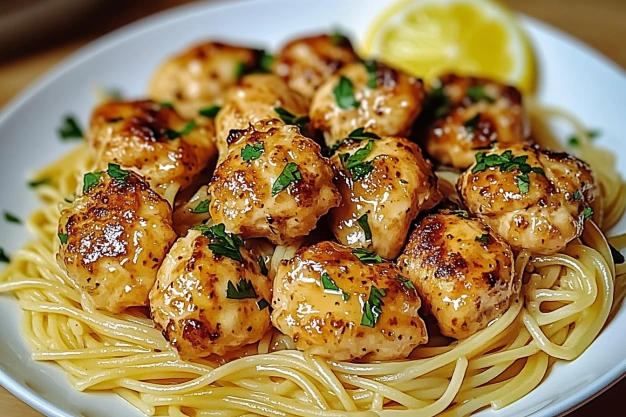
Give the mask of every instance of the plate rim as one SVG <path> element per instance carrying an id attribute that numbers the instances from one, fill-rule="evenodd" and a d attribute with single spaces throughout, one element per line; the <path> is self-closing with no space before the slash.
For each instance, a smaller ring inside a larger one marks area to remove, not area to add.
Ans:
<path id="1" fill-rule="evenodd" d="M 160 11 L 129 23 L 87 43 L 63 58 L 29 83 L 0 108 L 0 127 L 29 100 L 38 94 L 47 86 L 65 73 L 106 49 L 114 47 L 121 43 L 129 36 L 152 30 L 163 24 L 170 24 L 176 20 L 185 20 L 197 10 L 207 14 L 221 9 L 232 9 L 260 3 L 271 3 L 277 0 L 218 0 L 209 2 L 202 1 L 180 5 Z M 596 399 L 626 377 L 626 359 L 616 365 L 611 371 L 602 375 L 579 391 L 555 402 L 539 411 L 543 414 L 547 413 L 552 416 L 564 416 Z M 567 43 L 591 57 L 626 79 L 626 69 L 612 59 L 590 45 L 561 29 L 539 19 L 514 10 L 514 12 L 520 19 L 522 27 L 533 26 L 548 35 Z M 16 381 L 4 367 L 0 366 L 0 385 L 17 398 L 29 406 L 49 417 L 77 417 L 77 415 L 62 409 L 26 385 Z M 533 50 L 540 49 L 536 45 L 532 45 Z M 303 3 L 308 0 L 295 0 Z M 622 303 L 621 308 L 626 308 Z"/>

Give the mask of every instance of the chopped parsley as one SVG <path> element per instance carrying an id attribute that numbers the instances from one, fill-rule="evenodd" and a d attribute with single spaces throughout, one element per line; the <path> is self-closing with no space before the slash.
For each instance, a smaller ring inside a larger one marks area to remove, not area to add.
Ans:
<path id="1" fill-rule="evenodd" d="M 576 135 L 571 135 L 568 139 L 568 144 L 573 147 L 577 147 L 580 146 L 580 138 Z M 597 138 L 600 134 L 600 131 L 596 130 L 590 130 L 586 132 L 586 133 L 589 139 L 593 139 Z"/>
<path id="2" fill-rule="evenodd" d="M 68 234 L 66 234 L 58 233 L 58 237 L 61 243 L 62 244 L 66 244 L 68 240 Z"/>
<path id="3" fill-rule="evenodd" d="M 380 263 L 384 260 L 375 252 L 366 249 L 360 248 L 356 248 L 352 252 L 362 263 L 367 264 L 371 264 Z"/>
<path id="4" fill-rule="evenodd" d="M 464 123 L 465 128 L 471 133 L 473 133 L 476 129 L 480 120 L 481 114 L 479 113 L 473 117 L 468 120 Z"/>
<path id="5" fill-rule="evenodd" d="M 91 188 L 99 183 L 101 176 L 101 172 L 97 171 L 99 172 L 93 172 L 84 174 L 83 185 L 83 194 L 87 193 Z"/>
<path id="6" fill-rule="evenodd" d="M 274 110 L 279 116 L 283 122 L 289 125 L 294 125 L 298 126 L 301 130 L 306 128 L 308 123 L 311 121 L 308 115 L 295 115 L 291 113 L 285 109 L 281 107 L 275 107 Z"/>
<path id="7" fill-rule="evenodd" d="M 489 242 L 489 233 L 485 233 L 480 236 L 477 236 L 475 239 L 475 241 L 482 243 L 486 243 L 485 244 Z"/>
<path id="8" fill-rule="evenodd" d="M 268 301 L 264 298 L 262 298 L 255 303 L 260 311 L 264 310 L 266 308 L 270 307 L 270 305 Z"/>
<path id="9" fill-rule="evenodd" d="M 234 73 L 234 77 L 238 80 L 244 76 L 250 73 L 251 73 L 252 69 L 245 62 L 239 61 L 236 65 Z"/>
<path id="10" fill-rule="evenodd" d="M 367 139 L 380 139 L 380 136 L 372 132 L 366 132 L 364 127 L 360 127 L 351 132 L 347 137 L 343 139 L 338 141 L 330 147 L 324 148 L 324 156 L 332 156 L 341 146 L 341 145 L 347 141 L 354 141 L 358 142 Z"/>
<path id="11" fill-rule="evenodd" d="M 293 162 L 289 162 L 285 167 L 282 172 L 273 184 L 271 192 L 271 196 L 274 197 L 282 191 L 289 187 L 292 183 L 295 183 L 302 180 L 302 176 L 298 168 L 297 164 Z"/>
<path id="12" fill-rule="evenodd" d="M 426 100 L 425 106 L 429 111 L 435 118 L 440 118 L 446 116 L 450 112 L 452 105 L 451 101 L 445 93 L 443 86 L 439 86 L 431 91 Z"/>
<path id="13" fill-rule="evenodd" d="M 125 170 L 121 168 L 118 164 L 109 163 L 108 165 L 107 174 L 112 178 L 122 184 L 125 184 L 130 176 L 130 171 Z"/>
<path id="14" fill-rule="evenodd" d="M 163 108 L 173 108 L 173 103 L 168 101 L 164 101 L 159 103 L 159 106 Z"/>
<path id="15" fill-rule="evenodd" d="M 354 90 L 352 81 L 348 78 L 342 75 L 341 74 L 338 84 L 334 87 L 333 92 L 336 101 L 338 106 L 343 109 L 349 109 L 354 108 L 359 106 L 359 102 L 355 100 L 354 94 Z"/>
<path id="16" fill-rule="evenodd" d="M 52 181 L 51 180 L 50 178 L 41 178 L 43 179 L 29 181 L 27 185 L 31 188 L 36 188 L 42 185 L 48 184 Z"/>
<path id="17" fill-rule="evenodd" d="M 348 42 L 348 38 L 343 33 L 336 29 L 333 32 L 330 36 L 331 42 L 335 45 L 340 45 L 344 44 Z"/>
<path id="18" fill-rule="evenodd" d="M 592 217 L 594 213 L 593 209 L 589 207 L 586 207 L 583 212 L 584 219 L 586 220 Z"/>
<path id="19" fill-rule="evenodd" d="M 342 295 L 342 300 L 347 301 L 350 297 L 350 295 L 339 288 L 331 277 L 327 273 L 323 273 L 321 277 L 322 284 L 325 291 L 328 291 L 335 294 Z"/>
<path id="20" fill-rule="evenodd" d="M 259 70 L 262 72 L 266 73 L 270 73 L 272 65 L 275 59 L 275 57 L 264 50 L 261 51 L 261 56 L 259 62 Z"/>
<path id="21" fill-rule="evenodd" d="M 357 220 L 357 222 L 362 229 L 363 229 L 366 241 L 367 240 L 371 240 L 372 238 L 372 233 L 370 227 L 368 223 L 368 213 L 361 215 Z"/>
<path id="22" fill-rule="evenodd" d="M 468 98 L 470 98 L 473 102 L 486 101 L 489 103 L 493 103 L 495 100 L 490 96 L 485 93 L 483 86 L 473 86 L 468 89 L 466 94 Z"/>
<path id="23" fill-rule="evenodd" d="M 167 138 L 167 139 L 172 140 L 176 139 L 182 136 L 184 136 L 190 133 L 196 127 L 196 123 L 195 121 L 191 121 L 186 124 L 186 126 L 181 131 L 177 131 L 172 129 L 166 129 L 165 134 Z"/>
<path id="24" fill-rule="evenodd" d="M 384 301 L 383 303 L 382 298 L 386 296 L 386 289 L 379 289 L 372 285 L 370 290 L 370 294 L 368 300 L 364 303 L 362 312 L 362 316 L 360 324 L 364 326 L 371 327 L 375 327 L 376 324 L 379 318 L 382 313 L 382 306 L 384 306 Z"/>
<path id="25" fill-rule="evenodd" d="M 416 291 L 416 288 L 412 281 L 399 274 L 396 275 L 396 280 L 400 282 L 403 286 L 414 291 Z"/>
<path id="26" fill-rule="evenodd" d="M 63 122 L 61 126 L 58 130 L 58 134 L 62 140 L 75 139 L 83 139 L 83 132 L 81 128 L 73 115 L 68 115 L 64 117 Z"/>
<path id="27" fill-rule="evenodd" d="M 248 144 L 241 150 L 241 156 L 244 161 L 247 162 L 257 159 L 264 153 L 264 142 L 259 142 L 252 145 Z"/>
<path id="28" fill-rule="evenodd" d="M 3 249 L 4 248 L 0 248 L 0 262 L 7 263 L 11 262 L 10 261 L 10 258 L 6 255 Z"/>
<path id="29" fill-rule="evenodd" d="M 365 60 L 364 64 L 368 74 L 368 79 L 367 86 L 370 88 L 376 88 L 378 83 L 378 65 L 376 61 L 372 60 Z"/>
<path id="30" fill-rule="evenodd" d="M 351 155 L 348 153 L 340 154 L 339 157 L 345 169 L 349 171 L 354 180 L 360 180 L 364 178 L 373 171 L 374 167 L 372 162 L 362 162 L 372 151 L 374 144 L 374 140 L 369 140 L 364 148 L 359 149 L 355 153 Z"/>
<path id="31" fill-rule="evenodd" d="M 215 118 L 217 114 L 221 109 L 221 107 L 217 105 L 213 105 L 199 110 L 199 114 L 208 118 Z"/>
<path id="32" fill-rule="evenodd" d="M 219 224 L 208 227 L 204 225 L 195 226 L 191 229 L 201 231 L 203 235 L 213 240 L 208 246 L 214 255 L 227 257 L 243 264 L 243 256 L 241 255 L 240 248 L 244 246 L 243 239 L 239 235 L 232 233 L 227 233 L 225 230 L 225 224 Z"/>
<path id="33" fill-rule="evenodd" d="M 613 260 L 615 264 L 620 264 L 625 262 L 626 260 L 623 254 L 613 246 L 614 245 L 609 244 L 610 249 Z"/>
<path id="34" fill-rule="evenodd" d="M 191 213 L 197 214 L 204 213 L 208 213 L 209 211 L 209 206 L 210 200 L 206 199 L 200 202 L 196 207 L 191 210 Z"/>
<path id="35" fill-rule="evenodd" d="M 581 201 L 585 198 L 584 197 L 583 193 L 579 190 L 576 190 L 573 195 L 573 199 L 576 201 Z"/>
<path id="36" fill-rule="evenodd" d="M 464 210 L 453 210 L 449 212 L 451 213 L 450 214 L 456 215 L 462 218 L 469 218 L 469 214 L 468 211 Z"/>
<path id="37" fill-rule="evenodd" d="M 522 194 L 528 193 L 530 181 L 528 174 L 532 172 L 545 177 L 545 171 L 539 167 L 532 167 L 527 163 L 528 155 L 523 155 L 513 158 L 512 151 L 508 150 L 499 155 L 495 154 L 486 155 L 485 151 L 476 154 L 476 165 L 472 168 L 471 173 L 473 174 L 484 171 L 488 168 L 493 168 L 498 167 L 502 173 L 516 168 L 520 170 L 521 174 L 516 177 L 518 188 Z"/>
<path id="38" fill-rule="evenodd" d="M 254 288 L 251 281 L 243 278 L 240 278 L 238 283 L 235 285 L 230 279 L 227 285 L 227 298 L 232 299 L 241 299 L 256 298 L 258 297 Z"/>
<path id="39" fill-rule="evenodd" d="M 12 223 L 20 224 L 22 223 L 20 219 L 15 215 L 6 211 L 4 213 L 4 217 L 6 221 Z"/>
<path id="40" fill-rule="evenodd" d="M 258 257 L 257 261 L 260 268 L 260 272 L 267 277 L 269 272 L 264 259 L 263 256 L 258 256 Z"/>

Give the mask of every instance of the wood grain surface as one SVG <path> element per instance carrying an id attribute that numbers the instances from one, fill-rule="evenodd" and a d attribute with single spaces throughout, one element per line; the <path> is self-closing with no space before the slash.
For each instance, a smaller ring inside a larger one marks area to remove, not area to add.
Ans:
<path id="1" fill-rule="evenodd" d="M 49 35 L 0 54 L 0 107 L 6 103 L 29 84 L 73 51 L 93 40 L 115 29 L 143 17 L 191 1 L 179 0 L 125 1 L 122 8 L 118 2 L 106 2 L 83 17 L 80 22 Z M 626 0 L 501 0 L 514 9 L 544 21 L 567 32 L 592 46 L 626 69 Z M 570 417 L 625 416 L 626 412 L 620 404 L 622 399 L 626 397 L 626 380 L 617 384 L 608 391 L 581 408 L 571 413 Z M 39 417 L 43 416 L 0 387 L 0 416 L 9 417 Z"/>

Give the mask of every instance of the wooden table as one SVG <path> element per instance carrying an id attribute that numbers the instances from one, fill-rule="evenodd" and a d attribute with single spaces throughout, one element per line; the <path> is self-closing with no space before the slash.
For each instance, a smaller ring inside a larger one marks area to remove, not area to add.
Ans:
<path id="1" fill-rule="evenodd" d="M 156 1 L 125 2 L 122 8 L 118 2 L 112 2 L 58 36 L 49 37 L 33 46 L 26 53 L 14 54 L 7 59 L 0 58 L 0 106 L 6 103 L 17 93 L 55 64 L 76 49 L 94 39 L 116 28 L 153 13 L 181 4 L 190 2 L 187 0 L 154 0 Z M 624 67 L 626 67 L 626 23 L 626 0 L 502 0 L 515 9 L 549 23 L 573 35 L 594 47 Z M 626 415 L 621 403 L 622 399 L 626 397 L 626 379 L 598 398 L 571 414 L 573 417 Z M 31 408 L 0 387 L 0 415 L 7 417 L 41 417 L 41 414 Z"/>

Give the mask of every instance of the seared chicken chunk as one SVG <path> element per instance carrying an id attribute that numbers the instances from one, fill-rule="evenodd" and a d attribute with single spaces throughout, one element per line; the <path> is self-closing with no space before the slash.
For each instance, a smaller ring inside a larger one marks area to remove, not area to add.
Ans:
<path id="1" fill-rule="evenodd" d="M 200 110 L 222 104 L 226 90 L 236 83 L 246 70 L 258 67 L 261 51 L 217 42 L 207 42 L 193 47 L 181 54 L 166 60 L 153 74 L 148 91 L 151 98 L 157 101 L 172 103 L 180 114 L 189 119 L 197 118 Z"/>
<path id="2" fill-rule="evenodd" d="M 475 154 L 481 150 L 489 149 L 496 144 L 502 147 L 517 143 L 529 143 L 530 125 L 522 103 L 522 96 L 516 88 L 483 78 L 465 77 L 449 74 L 440 79 L 441 84 L 440 88 L 432 92 L 429 100 L 432 106 L 433 115 L 436 119 L 426 137 L 425 149 L 435 160 L 444 165 L 449 165 L 459 169 L 465 169 L 473 163 Z"/>
<path id="3" fill-rule="evenodd" d="M 297 349 L 337 361 L 353 360 L 367 356 L 371 360 L 388 360 L 405 358 L 418 345 L 427 342 L 428 338 L 424 322 L 418 315 L 421 301 L 413 285 L 401 275 L 399 270 L 393 263 L 377 262 L 373 253 L 362 255 L 363 262 L 353 253 L 353 249 L 331 242 L 322 242 L 299 250 L 291 260 L 282 262 L 274 279 L 272 323 L 283 333 L 293 338 Z M 365 263 L 369 257 L 373 263 Z"/>
<path id="4" fill-rule="evenodd" d="M 595 198 L 598 192 L 590 167 L 582 161 L 568 154 L 545 151 L 530 146 L 514 145 L 509 147 L 477 154 L 475 163 L 458 178 L 457 189 L 468 210 L 479 217 L 499 234 L 516 250 L 527 250 L 541 254 L 550 254 L 560 251 L 571 241 L 581 235 L 585 221 L 592 213 L 589 205 Z"/>
<path id="5" fill-rule="evenodd" d="M 172 109 L 151 101 L 107 102 L 97 107 L 92 116 L 88 137 L 91 150 L 95 157 L 97 168 L 102 169 L 111 161 L 126 168 L 134 168 L 145 177 L 153 188 L 162 195 L 172 184 L 178 189 L 184 189 L 216 155 L 213 127 L 209 124 L 201 126 L 184 120 Z"/>
<path id="6" fill-rule="evenodd" d="M 440 330 L 443 335 L 458 339 L 464 339 L 484 328 L 493 320 L 501 316 L 507 309 L 519 290 L 520 285 L 514 284 L 514 256 L 509 245 L 480 220 L 465 218 L 466 214 L 440 214 L 430 215 L 424 218 L 410 236 L 409 241 L 403 253 L 398 259 L 398 263 L 403 273 L 415 286 L 427 309 L 436 318 Z"/>
<path id="7" fill-rule="evenodd" d="M 327 145 L 329 146 L 346 137 L 351 132 L 359 127 L 382 136 L 404 136 L 409 132 L 413 122 L 421 111 L 424 92 L 422 81 L 397 70 L 375 62 L 349 64 L 328 79 L 316 92 L 311 103 L 310 114 L 312 126 L 324 132 Z"/>
<path id="8" fill-rule="evenodd" d="M 257 261 L 243 246 L 241 239 L 224 231 L 223 224 L 198 230 L 190 230 L 188 234 L 174 243 L 158 272 L 157 282 L 150 293 L 151 317 L 168 341 L 176 348 L 183 359 L 194 359 L 214 354 L 222 356 L 230 350 L 258 341 L 271 328 L 269 306 L 271 299 L 271 281 L 261 273 Z"/>
<path id="9" fill-rule="evenodd" d="M 343 143 L 331 160 L 338 172 L 336 184 L 342 196 L 341 205 L 331 211 L 329 222 L 332 231 L 340 243 L 353 247 L 371 248 L 386 259 L 394 259 L 401 251 L 409 231 L 410 224 L 418 214 L 435 206 L 441 200 L 442 196 L 437 187 L 437 178 L 433 173 L 431 164 L 424 159 L 418 146 L 406 139 L 397 137 L 384 137 L 358 142 L 349 140 Z M 356 157 L 370 150 L 364 158 Z"/>
<path id="10" fill-rule="evenodd" d="M 61 212 L 58 231 L 61 244 L 58 258 L 72 280 L 78 284 L 92 299 L 97 308 L 115 312 L 123 311 L 127 307 L 148 305 L 148 294 L 156 279 L 157 271 L 176 235 L 171 224 L 172 211 L 169 204 L 153 191 L 144 179 L 132 172 L 121 170 L 118 165 L 110 165 L 107 171 L 85 174 L 83 194 L 74 200 L 71 206 Z"/>
<path id="11" fill-rule="evenodd" d="M 295 115 L 305 115 L 308 111 L 306 100 L 299 94 L 289 89 L 285 81 L 276 75 L 268 74 L 252 74 L 243 78 L 239 84 L 228 91 L 224 107 L 220 110 L 215 120 L 217 136 L 217 144 L 221 160 L 225 159 L 228 148 L 234 138 L 228 134 L 233 130 L 246 130 L 250 125 L 262 120 L 278 118 L 277 108 L 281 108 Z"/>
<path id="12" fill-rule="evenodd" d="M 276 119 L 262 122 L 236 133 L 240 135 L 233 143 L 226 159 L 217 167 L 209 187 L 211 199 L 210 213 L 215 222 L 224 223 L 228 229 L 245 237 L 265 237 L 276 244 L 286 243 L 295 238 L 307 235 L 316 225 L 319 218 L 331 208 L 339 205 L 340 196 L 333 182 L 333 170 L 329 160 L 321 156 L 321 148 L 317 143 L 301 135 L 297 126 L 285 125 Z"/>
<path id="13" fill-rule="evenodd" d="M 296 39 L 285 45 L 277 55 L 273 65 L 273 72 L 285 79 L 291 89 L 310 99 L 321 84 L 330 76 L 342 67 L 359 59 L 348 39 L 339 35 L 319 35 Z"/>

